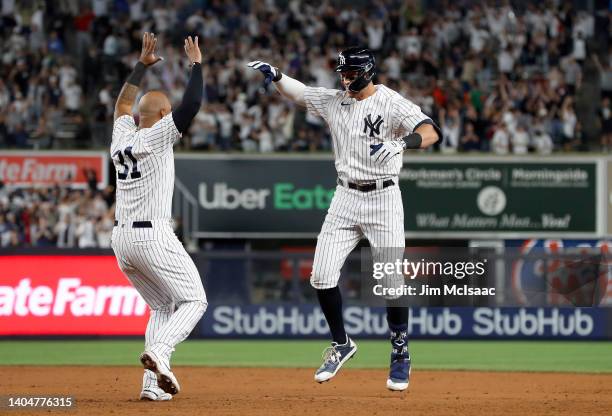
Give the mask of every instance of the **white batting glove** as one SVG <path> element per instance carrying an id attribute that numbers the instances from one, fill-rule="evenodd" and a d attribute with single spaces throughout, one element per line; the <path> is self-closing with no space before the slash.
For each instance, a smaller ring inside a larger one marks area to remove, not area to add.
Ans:
<path id="1" fill-rule="evenodd" d="M 369 156 L 373 157 L 375 162 L 381 165 L 388 163 L 391 159 L 399 154 L 402 154 L 404 150 L 404 144 L 402 140 L 395 141 L 387 141 L 374 145 L 370 145 L 371 151 Z"/>
<path id="2" fill-rule="evenodd" d="M 272 81 L 276 81 L 280 80 L 281 74 L 278 68 L 274 67 L 266 62 L 258 61 L 252 61 L 247 64 L 247 66 L 253 69 L 258 70 L 263 73 L 265 78 L 264 81 L 264 87 L 267 87 Z"/>

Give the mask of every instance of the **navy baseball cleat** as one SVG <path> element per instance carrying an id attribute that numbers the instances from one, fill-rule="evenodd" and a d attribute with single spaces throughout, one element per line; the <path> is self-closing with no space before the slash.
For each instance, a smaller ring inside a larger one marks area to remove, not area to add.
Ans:
<path id="1" fill-rule="evenodd" d="M 352 358 L 356 354 L 357 348 L 356 344 L 347 336 L 347 342 L 344 344 L 339 344 L 335 342 L 332 342 L 331 346 L 325 349 L 323 355 L 324 362 L 315 373 L 314 381 L 321 383 L 328 381 L 335 376 L 345 362 Z"/>
<path id="2" fill-rule="evenodd" d="M 391 331 L 391 339 L 392 349 L 390 361 L 390 366 L 389 377 L 387 381 L 387 388 L 392 391 L 403 391 L 408 388 L 411 369 L 411 359 L 408 350 L 407 330 L 402 331 Z"/>

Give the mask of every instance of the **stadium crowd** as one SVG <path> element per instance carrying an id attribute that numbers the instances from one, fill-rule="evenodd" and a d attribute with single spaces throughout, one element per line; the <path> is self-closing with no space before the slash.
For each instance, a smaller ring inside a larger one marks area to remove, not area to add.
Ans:
<path id="1" fill-rule="evenodd" d="M 612 120 L 610 98 L 612 90 L 611 13 L 608 9 L 589 12 L 574 9 L 570 1 L 518 2 L 472 2 L 456 1 L 378 0 L 371 2 L 242 1 L 74 0 L 52 1 L 2 0 L 0 40 L 0 147 L 36 148 L 105 147 L 110 137 L 114 99 L 125 78 L 137 60 L 143 30 L 157 33 L 160 54 L 166 61 L 149 70 L 143 88 L 165 90 L 175 105 L 182 95 L 188 64 L 182 53 L 182 37 L 198 33 L 204 54 L 205 102 L 181 146 L 185 149 L 262 152 L 330 150 L 331 143 L 322 121 L 292 107 L 272 90 L 262 91 L 260 74 L 247 70 L 245 63 L 255 59 L 266 60 L 307 84 L 332 88 L 340 85 L 333 69 L 338 51 L 349 45 L 365 45 L 374 51 L 378 60 L 378 80 L 416 102 L 440 124 L 445 138 L 435 147 L 439 152 L 478 151 L 523 154 L 533 151 L 545 154 L 555 150 L 607 150 L 612 144 Z"/>
<path id="2" fill-rule="evenodd" d="M 0 181 L 0 248 L 33 247 L 87 248 L 109 248 L 114 219 L 114 190 L 111 185 L 100 191 L 96 189 L 97 181 L 87 189 L 73 189 L 69 184 L 50 187 L 24 188 L 8 188 Z"/>

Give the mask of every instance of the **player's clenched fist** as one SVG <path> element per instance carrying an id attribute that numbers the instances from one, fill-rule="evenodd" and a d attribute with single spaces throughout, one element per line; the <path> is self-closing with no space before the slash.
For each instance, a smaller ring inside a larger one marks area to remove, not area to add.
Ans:
<path id="1" fill-rule="evenodd" d="M 264 75 L 264 86 L 267 87 L 272 81 L 276 82 L 280 80 L 282 75 L 278 68 L 274 67 L 266 62 L 258 61 L 252 61 L 247 64 L 247 66 L 253 69 L 258 70 Z"/>
<path id="2" fill-rule="evenodd" d="M 375 145 L 370 145 L 371 150 L 370 155 L 374 159 L 377 164 L 384 165 L 395 156 L 404 152 L 404 145 L 402 141 L 386 141 Z"/>

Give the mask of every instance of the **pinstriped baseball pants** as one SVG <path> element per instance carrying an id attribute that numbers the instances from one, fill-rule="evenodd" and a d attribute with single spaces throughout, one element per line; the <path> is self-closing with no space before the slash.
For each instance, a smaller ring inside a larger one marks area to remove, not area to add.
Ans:
<path id="1" fill-rule="evenodd" d="M 317 241 L 311 277 L 311 285 L 317 289 L 328 289 L 337 286 L 341 269 L 347 258 L 363 237 L 367 238 L 371 246 L 374 261 L 393 261 L 395 257 L 403 255 L 405 244 L 403 207 L 400 189 L 395 185 L 382 189 L 369 192 L 363 192 L 338 185 Z M 387 250 L 392 247 L 396 250 Z"/>
<path id="2" fill-rule="evenodd" d="M 176 345 L 184 340 L 199 322 L 207 307 L 207 300 L 199 273 L 194 263 L 174 233 L 168 220 L 152 221 L 153 228 L 132 228 L 130 223 L 120 224 L 113 229 L 111 244 L 116 256 L 119 267 L 149 306 L 151 310 L 145 336 L 145 348 L 151 348 L 169 356 Z"/>

